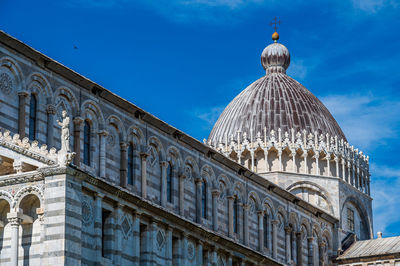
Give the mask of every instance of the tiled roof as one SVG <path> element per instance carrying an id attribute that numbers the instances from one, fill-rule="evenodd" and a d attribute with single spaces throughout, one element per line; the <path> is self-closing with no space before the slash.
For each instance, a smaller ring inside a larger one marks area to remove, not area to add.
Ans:
<path id="1" fill-rule="evenodd" d="M 352 245 L 341 255 L 336 260 L 342 260 L 355 258 L 375 256 L 382 255 L 387 255 L 399 253 L 400 255 L 400 236 L 396 236 L 398 237 L 379 238 L 371 240 L 357 241 Z"/>

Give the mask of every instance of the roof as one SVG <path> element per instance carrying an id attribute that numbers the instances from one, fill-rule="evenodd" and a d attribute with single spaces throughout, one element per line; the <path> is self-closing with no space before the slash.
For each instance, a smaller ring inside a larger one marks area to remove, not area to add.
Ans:
<path id="1" fill-rule="evenodd" d="M 391 255 L 395 255 L 397 254 L 400 258 L 400 236 L 395 236 L 397 237 L 380 238 L 369 240 L 357 241 L 352 245 L 341 255 L 336 260 L 346 260 L 362 258 L 369 257 L 384 256 Z"/>
<path id="2" fill-rule="evenodd" d="M 345 136 L 338 124 L 329 111 L 312 93 L 299 83 L 290 77 L 283 73 L 270 73 L 256 81 L 249 86 L 236 97 L 232 101 L 223 112 L 215 124 L 210 134 L 208 141 L 215 142 L 223 141 L 232 137 L 236 137 L 238 131 L 242 133 L 246 132 L 247 136 L 256 136 L 259 134 L 264 135 L 264 129 L 268 135 L 272 129 L 276 132 L 280 129 L 284 132 L 289 132 L 293 129 L 297 132 L 307 131 L 307 133 L 329 134 L 332 137 L 336 136 L 340 139 L 346 140 Z"/>
<path id="3" fill-rule="evenodd" d="M 305 131 L 314 135 L 315 133 L 324 135 L 329 134 L 330 137 L 337 137 L 346 141 L 346 137 L 336 121 L 323 103 L 301 84 L 286 74 L 286 70 L 289 66 L 290 62 L 290 55 L 288 50 L 284 45 L 277 43 L 273 43 L 265 48 L 261 56 L 261 61 L 263 66 L 266 71 L 266 75 L 253 83 L 232 100 L 223 112 L 215 124 L 208 138 L 208 142 L 214 143 L 218 143 L 235 138 L 239 132 L 251 137 L 250 138 L 266 134 L 273 130 L 276 132 L 279 130 L 290 133 L 293 129 L 296 133 Z"/>

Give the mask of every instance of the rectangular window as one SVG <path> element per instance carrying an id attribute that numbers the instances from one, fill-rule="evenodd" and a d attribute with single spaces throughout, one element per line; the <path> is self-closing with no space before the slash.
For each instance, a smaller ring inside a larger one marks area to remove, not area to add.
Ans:
<path id="1" fill-rule="evenodd" d="M 352 209 L 348 208 L 347 209 L 347 224 L 348 230 L 354 232 L 354 211 Z"/>

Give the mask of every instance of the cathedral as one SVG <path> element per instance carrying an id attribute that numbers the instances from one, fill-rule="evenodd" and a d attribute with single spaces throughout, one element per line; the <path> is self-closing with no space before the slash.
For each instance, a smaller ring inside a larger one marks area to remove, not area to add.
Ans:
<path id="1" fill-rule="evenodd" d="M 279 40 L 277 31 L 272 36 L 272 42 L 262 51 L 261 62 L 266 74 L 251 84 L 229 103 L 215 124 L 207 139 L 201 142 L 0 30 L 0 265 L 169 265 L 241 266 L 260 265 L 400 265 L 400 237 L 383 238 L 381 234 L 373 240 L 372 199 L 370 193 L 369 157 L 349 143 L 340 127 L 323 103 L 301 84 L 286 74 L 290 61 L 290 52 Z"/>

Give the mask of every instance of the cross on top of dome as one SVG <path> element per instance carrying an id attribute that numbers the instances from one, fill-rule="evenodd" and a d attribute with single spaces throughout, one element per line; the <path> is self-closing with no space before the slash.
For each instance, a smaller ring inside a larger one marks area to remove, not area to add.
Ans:
<path id="1" fill-rule="evenodd" d="M 272 36 L 272 38 L 274 41 L 274 43 L 275 41 L 276 43 L 279 38 L 279 34 L 277 32 L 277 25 L 280 25 L 281 21 L 276 18 L 278 17 L 274 17 L 273 21 L 270 22 L 270 26 L 273 26 L 274 28 L 274 32 Z"/>

